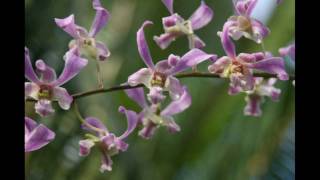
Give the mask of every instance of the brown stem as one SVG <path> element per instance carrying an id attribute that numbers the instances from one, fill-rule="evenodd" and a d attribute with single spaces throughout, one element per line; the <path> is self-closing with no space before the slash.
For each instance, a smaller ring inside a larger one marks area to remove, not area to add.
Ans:
<path id="1" fill-rule="evenodd" d="M 124 85 L 120 85 L 114 86 L 110 88 L 101 88 L 88 91 L 74 94 L 71 96 L 75 99 L 76 99 L 92 95 L 97 94 L 110 92 L 123 90 L 136 88 L 140 87 L 144 87 L 144 85 L 142 84 L 140 84 L 136 86 Z M 222 78 L 218 75 L 209 73 L 197 72 L 193 72 L 189 73 L 181 73 L 176 75 L 176 77 L 180 79 L 185 78 Z M 255 73 L 254 76 L 257 77 L 272 78 L 276 78 L 276 75 L 272 75 L 267 73 Z M 295 76 L 290 76 L 289 79 L 290 81 L 295 80 Z M 36 100 L 28 98 L 26 101 L 33 102 L 37 101 Z"/>

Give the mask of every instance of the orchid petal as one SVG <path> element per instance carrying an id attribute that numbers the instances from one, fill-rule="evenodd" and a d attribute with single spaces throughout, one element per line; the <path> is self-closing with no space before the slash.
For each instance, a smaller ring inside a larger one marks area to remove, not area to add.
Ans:
<path id="1" fill-rule="evenodd" d="M 183 93 L 184 90 L 183 87 L 178 79 L 172 76 L 170 76 L 169 79 L 169 84 L 167 88 L 168 88 L 170 95 L 173 100 L 176 100 L 180 98 Z"/>
<path id="2" fill-rule="evenodd" d="M 291 60 L 292 59 L 294 62 L 295 60 L 295 43 L 291 44 L 289 46 L 282 48 L 279 49 L 279 53 L 282 57 L 289 56 Z"/>
<path id="3" fill-rule="evenodd" d="M 192 29 L 195 30 L 199 29 L 207 25 L 212 19 L 214 14 L 212 9 L 208 6 L 206 5 L 204 1 L 202 1 L 200 6 L 197 9 L 192 15 L 189 19 L 191 21 L 192 25 Z"/>
<path id="4" fill-rule="evenodd" d="M 40 82 L 32 66 L 29 53 L 29 50 L 26 46 L 25 48 L 25 76 L 28 80 L 33 82 L 39 84 Z"/>
<path id="5" fill-rule="evenodd" d="M 252 12 L 256 6 L 258 1 L 259 0 L 249 0 L 246 11 L 246 16 L 250 17 L 249 16 L 253 13 Z"/>
<path id="6" fill-rule="evenodd" d="M 161 36 L 154 36 L 154 38 L 153 38 L 157 45 L 162 49 L 166 49 L 177 37 L 177 35 L 172 33 L 165 33 L 163 34 L 159 35 Z"/>
<path id="7" fill-rule="evenodd" d="M 217 74 L 223 75 L 224 70 L 232 63 L 232 61 L 228 56 L 224 56 L 218 59 L 212 64 L 208 67 L 208 71 L 212 73 Z"/>
<path id="8" fill-rule="evenodd" d="M 171 116 L 173 115 L 181 112 L 188 108 L 191 104 L 191 97 L 186 87 L 184 87 L 184 91 L 180 98 L 171 102 L 165 109 L 164 108 L 160 114 L 162 116 Z"/>
<path id="9" fill-rule="evenodd" d="M 77 48 L 72 49 L 66 53 L 65 66 L 62 73 L 61 74 L 57 80 L 52 83 L 55 86 L 60 86 L 64 84 L 70 80 L 74 77 L 87 65 L 88 61 L 88 60 L 85 59 L 78 56 L 77 52 Z"/>
<path id="10" fill-rule="evenodd" d="M 37 112 L 41 117 L 45 117 L 50 115 L 56 111 L 52 108 L 52 105 L 50 100 L 48 100 L 44 99 L 40 99 L 35 105 L 36 114 Z"/>
<path id="11" fill-rule="evenodd" d="M 165 117 L 164 119 L 164 123 L 170 133 L 176 133 L 180 131 L 181 129 L 179 125 L 177 124 L 176 123 L 172 117 L 171 116 L 169 117 Z"/>
<path id="12" fill-rule="evenodd" d="M 173 54 L 170 54 L 168 58 L 168 62 L 167 62 L 169 66 L 173 66 L 172 67 L 177 65 L 178 61 L 180 61 L 181 58 L 180 57 Z"/>
<path id="13" fill-rule="evenodd" d="M 154 65 L 152 61 L 152 59 L 148 45 L 146 41 L 144 33 L 144 29 L 145 27 L 153 24 L 151 21 L 145 21 L 138 31 L 137 34 L 137 44 L 139 53 L 141 57 L 149 69 L 154 69 Z"/>
<path id="14" fill-rule="evenodd" d="M 145 139 L 149 139 L 154 135 L 156 128 L 157 130 L 157 125 L 150 121 L 147 125 L 145 125 L 143 129 L 138 132 L 139 136 Z"/>
<path id="15" fill-rule="evenodd" d="M 59 105 L 62 109 L 66 110 L 70 109 L 70 106 L 73 100 L 73 97 L 70 95 L 69 94 L 65 88 L 59 87 L 54 87 L 53 92 L 53 98 L 57 100 Z"/>
<path id="16" fill-rule="evenodd" d="M 270 34 L 270 30 L 261 22 L 257 20 L 253 20 L 255 19 L 251 20 L 251 23 L 254 39 L 252 39 L 258 43 L 261 43 L 261 40 Z"/>
<path id="17" fill-rule="evenodd" d="M 139 88 L 137 88 L 129 89 L 125 90 L 125 91 L 129 98 L 130 98 L 138 104 L 139 104 L 141 108 L 143 108 L 147 106 L 147 103 L 145 98 L 144 91 L 143 87 Z"/>
<path id="18" fill-rule="evenodd" d="M 135 86 L 139 84 L 143 84 L 147 86 L 148 88 L 150 85 L 150 80 L 152 77 L 152 72 L 149 71 L 151 70 L 147 68 L 143 68 L 139 70 L 133 74 L 128 77 L 128 84 L 131 86 Z"/>
<path id="19" fill-rule="evenodd" d="M 162 0 L 163 3 L 171 14 L 173 14 L 173 0 Z"/>
<path id="20" fill-rule="evenodd" d="M 110 171 L 112 170 L 112 166 L 113 162 L 110 157 L 109 155 L 105 154 L 103 154 L 103 156 L 101 160 L 101 163 L 100 172 L 102 172 L 102 173 L 106 171 Z"/>
<path id="21" fill-rule="evenodd" d="M 88 139 L 84 140 L 80 140 L 79 143 L 80 148 L 79 151 L 79 156 L 87 156 L 90 152 L 91 148 L 94 146 L 94 142 L 92 140 Z"/>
<path id="22" fill-rule="evenodd" d="M 261 116 L 261 112 L 262 114 L 260 107 L 261 100 L 262 100 L 260 96 L 254 95 L 250 95 L 245 98 L 245 99 L 247 103 L 246 107 L 244 109 L 244 114 L 248 116 L 253 116 L 257 117 Z"/>
<path id="23" fill-rule="evenodd" d="M 59 27 L 66 32 L 71 36 L 76 39 L 80 38 L 80 36 L 77 29 L 78 29 L 77 25 L 76 25 L 74 20 L 74 16 L 72 13 L 71 15 L 65 18 L 61 19 L 55 18 L 55 22 L 58 26 Z"/>
<path id="24" fill-rule="evenodd" d="M 229 57 L 234 58 L 236 57 L 235 47 L 233 42 L 232 41 L 229 36 L 229 28 L 231 25 L 231 23 L 226 23 L 224 26 L 223 30 L 221 34 L 221 39 L 222 45 L 224 49 L 224 50 Z"/>
<path id="25" fill-rule="evenodd" d="M 25 152 L 29 152 L 37 150 L 48 144 L 50 142 L 55 138 L 55 133 L 42 124 L 38 125 L 37 126 L 36 122 L 31 119 L 27 117 L 25 117 L 25 129 L 29 130 L 28 131 L 26 135 L 25 133 Z"/>
<path id="26" fill-rule="evenodd" d="M 55 80 L 56 80 L 56 73 L 54 69 L 45 64 L 43 60 L 37 60 L 36 63 L 37 71 L 39 75 L 40 73 L 40 78 L 42 82 L 49 83 Z"/>
<path id="27" fill-rule="evenodd" d="M 262 83 L 259 87 L 257 91 L 257 93 L 261 96 L 266 96 L 270 97 L 273 101 L 278 101 L 281 93 L 281 89 L 278 89 L 273 86 L 276 83 L 277 79 L 275 78 L 271 78 L 267 81 Z"/>
<path id="28" fill-rule="evenodd" d="M 162 102 L 165 98 L 165 96 L 163 94 L 163 88 L 156 86 L 152 87 L 151 86 L 149 93 L 147 95 L 149 101 L 153 104 L 157 104 Z"/>
<path id="29" fill-rule="evenodd" d="M 32 97 L 33 99 L 37 99 L 38 97 L 38 93 L 40 89 L 40 88 L 37 84 L 29 82 L 25 82 L 25 97 Z"/>
<path id="30" fill-rule="evenodd" d="M 96 42 L 97 54 L 97 58 L 102 61 L 104 60 L 108 60 L 107 59 L 111 54 L 109 50 L 105 44 L 101 42 Z"/>
<path id="31" fill-rule="evenodd" d="M 200 49 L 204 47 L 205 47 L 206 44 L 196 35 L 194 34 L 190 36 L 189 35 L 188 41 L 189 39 L 189 45 L 190 49 L 191 49 L 195 48 Z"/>
<path id="32" fill-rule="evenodd" d="M 89 32 L 89 36 L 91 37 L 95 37 L 98 32 L 106 25 L 109 19 L 110 15 L 108 11 L 104 8 L 102 6 L 100 2 L 100 0 L 94 0 L 92 1 L 93 7 L 96 11 L 96 14 L 93 22 Z"/>
<path id="33" fill-rule="evenodd" d="M 249 67 L 266 72 L 272 74 L 276 74 L 280 80 L 288 80 L 289 78 L 289 77 L 285 70 L 285 67 L 283 59 L 279 57 L 275 57 L 271 58 L 268 58 L 257 62 L 249 65 Z"/>
<path id="34" fill-rule="evenodd" d="M 188 68 L 192 67 L 204 61 L 209 59 L 216 55 L 208 54 L 200 50 L 195 48 L 191 50 L 182 57 L 181 58 L 178 62 L 177 65 L 170 70 L 170 74 L 172 75 L 185 70 Z"/>
<path id="35" fill-rule="evenodd" d="M 129 110 L 126 109 L 122 106 L 119 107 L 119 112 L 126 115 L 127 121 L 128 126 L 126 131 L 119 137 L 119 139 L 123 139 L 127 137 L 130 133 L 131 134 L 136 127 L 138 120 L 138 116 L 136 112 Z"/>
<path id="36" fill-rule="evenodd" d="M 173 67 L 170 65 L 168 60 L 162 60 L 158 62 L 155 66 L 155 70 L 156 72 L 160 72 L 166 74 L 168 71 L 169 70 Z"/>

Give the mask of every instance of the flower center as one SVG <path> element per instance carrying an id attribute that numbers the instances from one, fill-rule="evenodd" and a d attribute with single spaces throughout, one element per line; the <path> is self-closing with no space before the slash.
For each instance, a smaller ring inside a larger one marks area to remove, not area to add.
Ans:
<path id="1" fill-rule="evenodd" d="M 52 87 L 48 85 L 40 85 L 40 89 L 38 93 L 38 98 L 41 99 L 46 99 L 50 100 L 52 96 Z"/>
<path id="2" fill-rule="evenodd" d="M 188 21 L 185 21 L 180 24 L 177 25 L 179 25 L 181 30 L 184 34 L 189 35 L 193 34 L 193 32 L 192 25 L 190 20 L 186 20 Z"/>
<path id="3" fill-rule="evenodd" d="M 165 83 L 167 78 L 165 74 L 158 72 L 154 72 L 154 73 L 151 80 L 151 86 L 155 86 L 164 87 L 165 85 Z"/>
<path id="4" fill-rule="evenodd" d="M 170 33 L 179 34 L 183 34 L 190 35 L 194 33 L 192 27 L 191 21 L 189 20 L 185 20 L 187 21 L 177 22 L 178 23 L 174 26 L 172 26 L 165 29 L 166 32 Z"/>
<path id="5" fill-rule="evenodd" d="M 108 145 L 103 142 L 100 142 L 99 145 L 101 152 L 105 154 L 106 155 L 112 156 L 118 154 L 119 152 L 119 151 L 116 146 L 115 142 L 112 142 L 114 143 Z"/>
<path id="6" fill-rule="evenodd" d="M 84 38 L 82 42 L 84 46 L 95 46 L 95 39 L 94 38 L 86 37 L 88 38 Z"/>
<path id="7" fill-rule="evenodd" d="M 234 73 L 238 73 L 242 75 L 248 74 L 249 72 L 248 68 L 244 65 L 241 63 L 237 61 L 233 61 L 231 65 L 231 72 Z"/>
<path id="8" fill-rule="evenodd" d="M 231 64 L 226 68 L 225 69 L 223 72 L 222 76 L 225 77 L 230 77 L 231 74 L 236 74 L 241 75 L 241 76 L 249 73 L 249 69 L 243 64 L 237 60 L 233 60 Z"/>
<path id="9" fill-rule="evenodd" d="M 251 28 L 251 23 L 249 19 L 247 17 L 243 16 L 238 16 L 237 19 L 239 26 L 238 24 L 239 29 L 245 31 Z"/>
<path id="10" fill-rule="evenodd" d="M 90 37 L 86 37 L 80 40 L 80 46 L 82 47 L 81 49 L 83 54 L 85 54 L 85 55 L 90 57 L 94 59 L 99 58 L 97 57 L 98 55 L 98 51 L 97 51 L 95 39 Z"/>

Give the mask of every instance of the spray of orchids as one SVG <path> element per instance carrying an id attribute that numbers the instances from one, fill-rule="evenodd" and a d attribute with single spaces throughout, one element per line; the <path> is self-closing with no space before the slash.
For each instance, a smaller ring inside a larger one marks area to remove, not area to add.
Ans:
<path id="1" fill-rule="evenodd" d="M 52 102 L 57 102 L 62 109 L 69 110 L 72 106 L 81 124 L 82 129 L 88 132 L 83 140 L 79 140 L 79 156 L 86 156 L 90 154 L 90 150 L 95 147 L 101 151 L 101 172 L 113 170 L 111 157 L 128 149 L 128 145 L 124 140 L 141 124 L 143 128 L 138 133 L 143 139 L 150 139 L 159 127 L 166 127 L 170 133 L 180 132 L 180 128 L 173 117 L 190 107 L 192 98 L 186 86 L 180 83 L 178 78 L 185 77 L 201 77 L 228 78 L 230 82 L 229 94 L 233 95 L 245 92 L 247 104 L 244 108 L 244 115 L 255 116 L 262 116 L 262 111 L 260 106 L 265 96 L 270 97 L 274 102 L 279 99 L 281 90 L 274 87 L 277 79 L 285 81 L 291 78 L 286 71 L 285 64 L 289 63 L 294 70 L 295 48 L 294 43 L 279 50 L 280 57 L 276 57 L 268 52 L 240 53 L 236 55 L 236 48 L 233 41 L 245 37 L 259 44 L 263 43 L 263 39 L 269 35 L 270 31 L 264 24 L 250 16 L 258 1 L 258 0 L 233 0 L 235 12 L 225 23 L 218 35 L 226 55 L 219 58 L 214 54 L 209 54 L 201 50 L 206 45 L 195 33 L 195 31 L 209 24 L 213 17 L 213 10 L 203 1 L 187 21 L 173 10 L 173 0 L 161 0 L 171 15 L 161 19 L 165 33 L 154 37 L 155 43 L 162 49 L 167 48 L 176 38 L 186 36 L 189 41 L 189 51 L 181 56 L 169 54 L 167 59 L 154 63 L 144 33 L 145 28 L 154 23 L 146 20 L 138 30 L 136 39 L 140 56 L 146 66 L 129 76 L 127 82 L 119 86 L 108 88 L 103 88 L 103 83 L 99 61 L 107 60 L 110 55 L 110 51 L 104 43 L 96 39 L 97 34 L 107 23 L 111 14 L 104 8 L 99 0 L 92 0 L 92 4 L 96 14 L 89 32 L 84 28 L 75 24 L 74 14 L 62 19 L 55 18 L 56 25 L 70 35 L 72 39 L 69 44 L 69 49 L 63 57 L 65 64 L 64 70 L 57 79 L 55 69 L 50 67 L 42 60 L 37 60 L 34 69 L 31 62 L 28 48 L 25 48 L 25 78 L 30 81 L 25 83 L 25 100 L 35 102 L 35 112 L 42 117 L 53 115 L 55 111 L 52 106 Z M 98 93 L 104 93 L 117 90 L 125 90 L 129 98 L 136 102 L 141 108 L 141 112 L 135 112 L 120 106 L 118 111 L 126 116 L 128 127 L 124 133 L 118 136 L 111 132 L 99 119 L 92 117 L 82 118 L 75 99 Z M 98 89 L 91 91 L 70 95 L 67 90 L 61 86 L 72 79 L 90 62 L 86 58 L 95 60 L 97 67 Z M 25 152 L 37 151 L 55 139 L 55 133 L 43 125 L 36 122 L 29 117 L 25 117 Z M 207 72 L 199 72 L 195 70 L 191 73 L 181 73 L 209 59 L 211 63 Z M 167 94 L 169 95 L 169 103 L 163 107 Z M 149 89 L 146 95 L 143 87 Z"/>

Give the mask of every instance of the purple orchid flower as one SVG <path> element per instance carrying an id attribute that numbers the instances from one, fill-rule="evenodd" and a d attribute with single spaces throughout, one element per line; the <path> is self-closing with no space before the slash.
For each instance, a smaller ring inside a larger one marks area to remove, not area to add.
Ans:
<path id="1" fill-rule="evenodd" d="M 93 8 L 96 12 L 95 17 L 90 29 L 89 34 L 86 29 L 82 27 L 75 24 L 74 16 L 73 14 L 63 19 L 55 18 L 55 21 L 58 26 L 67 33 L 74 38 L 69 45 L 70 49 L 77 47 L 78 53 L 82 52 L 89 56 L 99 60 L 106 60 L 110 56 L 110 52 L 105 44 L 99 41 L 96 41 L 95 37 L 102 28 L 106 25 L 108 21 L 110 16 L 108 11 L 101 6 L 100 0 L 92 0 Z"/>
<path id="2" fill-rule="evenodd" d="M 245 99 L 247 103 L 247 104 L 244 110 L 244 114 L 250 116 L 254 116 L 256 117 L 261 116 L 262 112 L 261 111 L 260 105 L 263 101 L 264 100 L 264 96 L 270 97 L 272 101 L 278 101 L 280 96 L 281 90 L 274 87 L 275 82 L 276 84 L 277 79 L 275 78 L 271 78 L 267 80 L 264 80 L 263 78 L 257 77 L 259 78 L 254 78 L 255 84 L 254 90 L 252 91 L 247 92 L 247 95 Z"/>
<path id="3" fill-rule="evenodd" d="M 171 54 L 167 60 L 163 60 L 154 65 L 152 59 L 147 42 L 146 42 L 144 34 L 144 28 L 153 23 L 150 21 L 145 21 L 142 26 L 137 33 L 137 40 L 138 48 L 140 55 L 147 67 L 139 70 L 128 78 L 128 84 L 131 86 L 135 86 L 139 84 L 143 84 L 150 89 L 149 98 L 154 104 L 161 101 L 165 97 L 161 94 L 163 90 L 164 91 L 168 91 L 173 99 L 178 99 L 182 93 L 183 89 L 178 79 L 174 77 L 174 75 L 198 64 L 210 58 L 214 59 L 218 56 L 208 54 L 196 48 L 191 50 L 182 57 L 176 56 Z"/>
<path id="4" fill-rule="evenodd" d="M 28 117 L 25 117 L 25 152 L 29 152 L 37 150 L 43 147 L 53 140 L 55 137 L 55 133 L 42 124 L 40 124 L 38 125 L 35 121 Z"/>
<path id="5" fill-rule="evenodd" d="M 108 131 L 108 130 L 101 121 L 92 117 L 85 118 L 86 124 L 82 124 L 82 128 L 95 134 L 96 136 L 89 134 L 87 139 L 79 141 L 80 148 L 79 153 L 80 156 L 87 156 L 90 152 L 91 148 L 95 145 L 99 148 L 102 154 L 101 165 L 100 170 L 101 172 L 108 171 L 112 171 L 112 163 L 111 156 L 118 154 L 120 150 L 123 152 L 127 150 L 128 144 L 124 142 L 125 138 L 132 133 L 136 126 L 138 121 L 138 115 L 133 111 L 128 110 L 121 106 L 118 111 L 125 114 L 127 118 L 128 127 L 126 131 L 122 135 L 118 137 L 114 134 Z"/>
<path id="6" fill-rule="evenodd" d="M 284 1 L 282 0 L 278 0 L 276 1 L 278 5 Z"/>
<path id="7" fill-rule="evenodd" d="M 37 113 L 43 117 L 52 114 L 54 111 L 51 104 L 52 100 L 57 100 L 61 108 L 68 111 L 73 100 L 72 96 L 70 96 L 66 89 L 59 86 L 64 84 L 70 80 L 78 74 L 82 68 L 84 68 L 87 64 L 87 60 L 77 56 L 74 49 L 68 52 L 65 56 L 65 65 L 64 69 L 59 78 L 56 78 L 56 74 L 55 70 L 50 67 L 42 60 L 36 60 L 36 73 L 34 70 L 31 63 L 28 48 L 25 47 L 25 76 L 30 82 L 25 82 L 25 97 L 30 97 L 36 100 L 35 109 Z"/>
<path id="8" fill-rule="evenodd" d="M 289 79 L 288 75 L 285 70 L 284 60 L 280 57 L 272 57 L 270 53 L 263 53 L 261 52 L 249 54 L 245 53 L 240 53 L 237 57 L 236 54 L 235 47 L 228 34 L 229 30 L 229 23 L 225 24 L 223 32 L 221 34 L 221 39 L 222 45 L 227 55 L 222 57 L 217 60 L 211 65 L 207 69 L 212 73 L 218 74 L 224 78 L 230 78 L 230 85 L 229 94 L 236 94 L 242 91 L 248 91 L 252 90 L 254 86 L 254 82 L 253 71 L 256 70 L 261 71 L 272 74 L 276 74 L 280 80 L 287 80 Z"/>
<path id="9" fill-rule="evenodd" d="M 287 55 L 294 63 L 295 59 L 295 43 L 293 43 L 291 44 L 286 47 L 284 47 L 279 49 L 279 53 L 282 57 L 286 57 Z"/>
<path id="10" fill-rule="evenodd" d="M 258 1 L 259 0 L 234 0 L 235 12 L 236 15 L 230 17 L 226 23 L 230 25 L 229 32 L 229 36 L 231 36 L 234 40 L 238 40 L 243 36 L 254 41 L 259 44 L 263 42 L 262 41 L 270 32 L 270 30 L 261 22 L 251 17 L 252 12 L 256 5 Z M 221 33 L 222 32 L 218 32 L 219 37 Z"/>
<path id="11" fill-rule="evenodd" d="M 198 48 L 204 48 L 205 44 L 198 36 L 194 34 L 194 31 L 200 29 L 208 24 L 212 19 L 214 14 L 212 9 L 206 5 L 204 1 L 201 2 L 201 4 L 188 20 L 184 20 L 181 16 L 173 12 L 173 0 L 162 0 L 162 1 L 169 11 L 171 15 L 162 19 L 163 26 L 165 33 L 158 36 L 154 36 L 155 41 L 161 49 L 165 49 L 177 38 L 181 36 L 186 35 L 189 41 L 189 49 Z"/>
<path id="12" fill-rule="evenodd" d="M 287 62 L 289 66 L 290 68 L 291 66 L 291 70 L 292 68 L 294 73 L 295 69 L 295 43 L 293 43 L 291 44 L 286 47 L 281 48 L 279 49 L 279 53 L 285 60 L 289 60 Z M 295 80 L 292 81 L 292 82 L 295 87 Z"/>
<path id="13" fill-rule="evenodd" d="M 168 131 L 172 133 L 179 132 L 180 128 L 178 124 L 176 124 L 172 116 L 181 112 L 188 108 L 191 104 L 191 97 L 188 92 L 185 86 L 183 88 L 183 92 L 180 98 L 176 100 L 173 100 L 170 104 L 160 111 L 159 104 L 148 104 L 145 98 L 144 93 L 144 88 L 138 88 L 130 89 L 126 90 L 126 94 L 139 105 L 142 109 L 138 116 L 139 118 L 139 123 L 143 125 L 143 129 L 139 131 L 139 135 L 144 138 L 147 139 L 151 138 L 154 134 L 156 129 L 162 126 L 167 127 Z"/>

